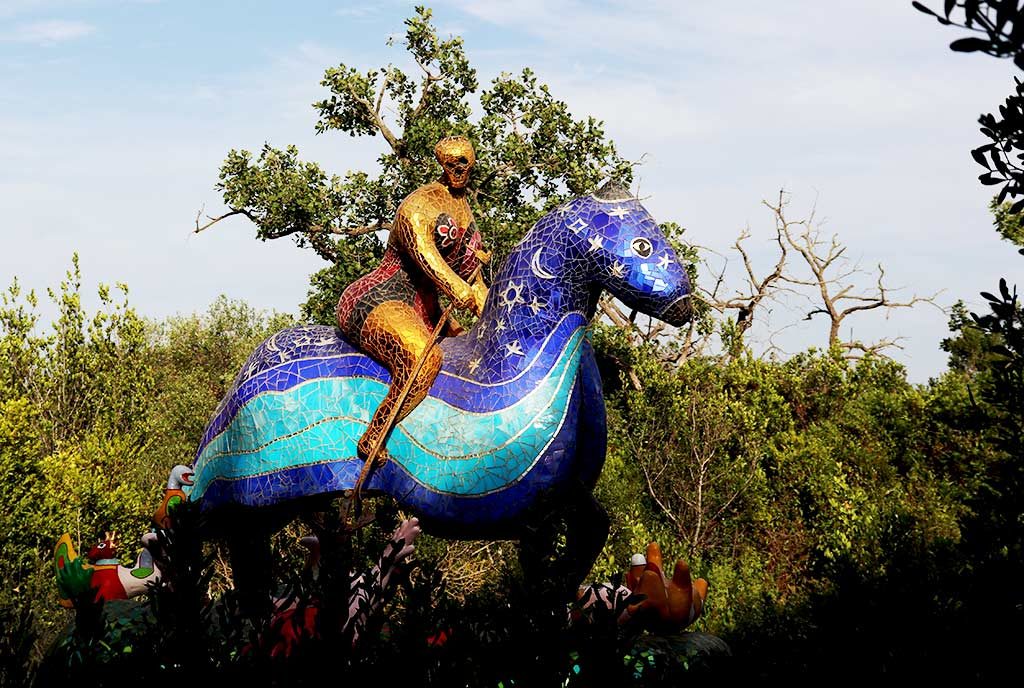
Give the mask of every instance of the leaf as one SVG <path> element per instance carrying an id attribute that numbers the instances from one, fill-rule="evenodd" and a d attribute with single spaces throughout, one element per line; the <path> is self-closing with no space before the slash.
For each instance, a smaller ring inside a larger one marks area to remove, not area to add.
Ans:
<path id="1" fill-rule="evenodd" d="M 915 0 L 912 4 L 913 7 L 919 11 L 928 15 L 938 17 L 938 15 L 932 10 L 921 3 Z"/>
<path id="2" fill-rule="evenodd" d="M 974 23 L 978 14 L 979 4 L 978 0 L 965 0 L 963 7 L 964 7 L 965 20 L 965 24 L 969 29 Z"/>
<path id="3" fill-rule="evenodd" d="M 984 150 L 981 148 L 971 150 L 971 154 L 975 161 L 979 164 L 986 167 L 988 169 L 992 169 L 988 162 L 984 154 Z"/>
<path id="4" fill-rule="evenodd" d="M 944 9 L 945 15 L 948 20 L 956 4 L 956 0 L 945 0 L 944 5 Z"/>
<path id="5" fill-rule="evenodd" d="M 1010 212 L 1015 214 L 1020 213 L 1024 210 L 1024 199 L 1020 199 L 1012 204 L 1011 209 L 1010 207 Z"/>
<path id="6" fill-rule="evenodd" d="M 982 297 L 991 302 L 998 303 L 1001 301 L 992 294 L 988 292 L 983 292 L 979 293 Z"/>
<path id="7" fill-rule="evenodd" d="M 1009 177 L 1009 172 L 1006 163 L 997 151 L 993 150 L 991 156 L 992 160 L 1000 174 L 1004 177 Z"/>
<path id="8" fill-rule="evenodd" d="M 992 44 L 988 39 L 973 37 L 957 39 L 950 44 L 950 49 L 954 51 L 961 52 L 988 51 L 992 46 Z"/>
<path id="9" fill-rule="evenodd" d="M 1014 57 L 1014 64 L 1020 69 L 1024 70 L 1024 52 L 1018 52 Z M 1022 22 L 1021 25 L 1024 26 L 1024 22 Z"/>
<path id="10" fill-rule="evenodd" d="M 995 173 L 990 172 L 979 175 L 979 180 L 982 184 L 987 185 L 994 185 L 1002 183 L 1004 181 L 1000 178 L 995 176 Z"/>

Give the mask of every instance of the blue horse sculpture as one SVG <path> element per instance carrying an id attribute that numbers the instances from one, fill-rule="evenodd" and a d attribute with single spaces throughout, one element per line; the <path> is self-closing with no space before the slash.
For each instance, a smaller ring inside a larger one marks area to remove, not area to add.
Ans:
<path id="1" fill-rule="evenodd" d="M 585 332 L 605 288 L 630 307 L 676 326 L 690 318 L 690 286 L 684 269 L 653 218 L 634 197 L 612 182 L 593 194 L 570 201 L 542 218 L 515 248 L 493 282 L 481 318 L 468 333 L 443 341 L 444 367 L 424 401 L 392 431 L 386 446 L 392 460 L 372 473 L 365 492 L 388 494 L 419 517 L 427 530 L 457 537 L 516 538 L 538 500 L 580 486 L 589 497 L 604 462 L 606 443 L 605 411 L 598 368 Z M 252 354 L 206 430 L 194 462 L 194 482 L 187 494 L 208 514 L 239 509 L 254 515 L 314 495 L 331 496 L 353 488 L 362 468 L 355 445 L 387 389 L 388 371 L 347 343 L 336 327 L 298 326 L 274 334 Z"/>

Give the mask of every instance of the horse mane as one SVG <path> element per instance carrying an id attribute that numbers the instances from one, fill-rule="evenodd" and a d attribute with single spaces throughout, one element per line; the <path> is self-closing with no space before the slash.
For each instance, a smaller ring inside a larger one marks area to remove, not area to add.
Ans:
<path id="1" fill-rule="evenodd" d="M 614 179 L 610 179 L 603 184 L 592 194 L 594 198 L 603 201 L 613 201 L 636 200 L 635 196 L 625 187 L 621 183 Z"/>

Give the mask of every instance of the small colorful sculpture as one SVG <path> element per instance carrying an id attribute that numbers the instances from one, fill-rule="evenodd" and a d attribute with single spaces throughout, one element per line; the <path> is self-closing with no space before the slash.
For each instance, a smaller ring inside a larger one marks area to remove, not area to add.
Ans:
<path id="1" fill-rule="evenodd" d="M 133 566 L 126 567 L 119 564 L 116 533 L 107 533 L 84 557 L 78 556 L 69 534 L 65 532 L 58 541 L 54 554 L 55 572 L 61 604 L 66 607 L 72 607 L 75 600 L 89 590 L 93 590 L 93 600 L 102 602 L 126 599 L 144 594 L 148 587 L 160 583 L 161 574 L 150 548 L 155 545 L 156 536 L 151 533 L 142 538 L 143 547 Z"/>
<path id="2" fill-rule="evenodd" d="M 162 502 L 152 518 L 154 525 L 159 528 L 170 529 L 172 524 L 170 514 L 174 507 L 188 499 L 182 488 L 192 485 L 192 468 L 182 465 L 177 465 L 171 471 L 164 494 Z"/>
<path id="3" fill-rule="evenodd" d="M 594 609 L 600 608 L 611 612 L 619 624 L 633 623 L 646 630 L 664 633 L 675 633 L 683 630 L 701 616 L 708 589 L 707 581 L 702 578 L 692 581 L 688 564 L 681 559 L 676 562 L 672 578 L 666 579 L 660 547 L 656 542 L 650 542 L 645 555 L 634 554 L 624 585 L 615 586 L 609 583 L 596 583 L 580 588 L 574 612 L 574 619 L 592 617 Z"/>

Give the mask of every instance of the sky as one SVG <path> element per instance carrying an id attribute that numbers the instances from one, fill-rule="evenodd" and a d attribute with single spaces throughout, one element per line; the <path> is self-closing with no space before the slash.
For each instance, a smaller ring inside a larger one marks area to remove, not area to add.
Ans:
<path id="1" fill-rule="evenodd" d="M 944 309 L 959 299 L 981 311 L 980 290 L 993 290 L 1000 275 L 1020 283 L 1022 260 L 993 230 L 987 209 L 991 189 L 979 185 L 970 149 L 984 143 L 975 123 L 980 113 L 997 110 L 1019 74 L 1008 61 L 948 51 L 958 32 L 938 25 L 902 0 L 787 0 L 720 3 L 649 0 L 643 3 L 540 1 L 437 0 L 431 5 L 440 34 L 460 36 L 484 86 L 498 74 L 530 67 L 576 115 L 599 118 L 625 158 L 639 162 L 636 189 L 655 218 L 679 222 L 710 259 L 701 277 L 707 288 L 720 268 L 727 271 L 726 285 L 739 287 L 740 265 L 728 248 L 745 227 L 754 266 L 762 273 L 773 263 L 774 219 L 761 202 L 787 190 L 791 219 L 815 214 L 825 236 L 835 233 L 865 270 L 882 263 L 896 298 L 934 295 Z M 373 168 L 384 140 L 313 132 L 323 71 L 342 62 L 364 71 L 407 60 L 401 45 L 386 46 L 414 10 L 410 3 L 103 0 L 0 0 L 0 286 L 13 280 L 40 292 L 57 285 L 78 251 L 87 295 L 100 283 L 127 282 L 132 305 L 151 318 L 205 310 L 221 293 L 264 309 L 295 312 L 307 293 L 308 275 L 325 264 L 286 240 L 258 242 L 248 221 L 236 217 L 194 235 L 195 214 L 225 210 L 214 187 L 220 163 L 230 149 L 293 145 L 333 173 Z M 885 315 L 877 311 L 848 319 L 842 334 L 870 341 L 900 337 L 904 349 L 891 352 L 917 383 L 944 371 L 948 315 L 927 304 Z M 802 302 L 783 299 L 752 332 L 753 347 L 791 353 L 826 342 L 827 322 L 803 319 Z M 858 283 L 870 289 L 873 275 Z"/>

